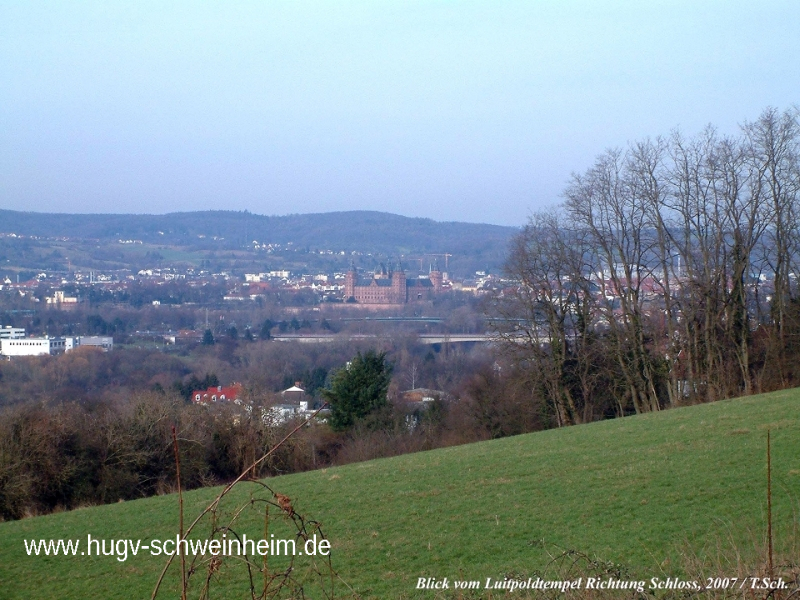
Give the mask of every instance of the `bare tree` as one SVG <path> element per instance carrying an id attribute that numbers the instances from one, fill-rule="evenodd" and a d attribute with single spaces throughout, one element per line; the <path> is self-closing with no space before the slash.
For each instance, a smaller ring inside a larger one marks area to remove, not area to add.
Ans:
<path id="1" fill-rule="evenodd" d="M 769 318 L 773 326 L 769 329 L 773 335 L 768 356 L 776 365 L 781 386 L 787 384 L 788 317 L 792 300 L 797 297 L 797 278 L 800 255 L 800 208 L 798 195 L 800 191 L 800 126 L 797 108 L 780 113 L 775 108 L 767 108 L 755 122 L 745 124 L 743 130 L 747 146 L 747 160 L 751 175 L 769 213 L 769 223 L 760 250 L 761 258 L 766 264 L 773 282 Z"/>
<path id="2" fill-rule="evenodd" d="M 595 319 L 588 255 L 591 251 L 584 230 L 568 228 L 558 210 L 534 214 L 524 229 L 514 240 L 506 266 L 506 273 L 516 284 L 496 300 L 495 308 L 500 318 L 493 321 L 504 342 L 504 348 L 515 358 L 518 365 L 527 366 L 533 386 L 538 389 L 552 410 L 558 426 L 580 423 L 592 419 L 594 414 L 593 395 L 596 362 L 591 358 L 596 339 L 593 335 Z"/>
<path id="3" fill-rule="evenodd" d="M 602 154 L 585 175 L 575 175 L 565 193 L 567 215 L 577 226 L 585 228 L 598 255 L 597 274 L 600 284 L 606 289 L 608 301 L 603 305 L 604 318 L 610 330 L 616 359 L 625 378 L 630 398 L 636 413 L 658 410 L 660 406 L 656 386 L 655 369 L 648 351 L 644 327 L 642 284 L 648 273 L 647 262 L 653 243 L 648 230 L 648 211 L 645 203 L 632 187 L 624 154 L 616 149 Z"/>

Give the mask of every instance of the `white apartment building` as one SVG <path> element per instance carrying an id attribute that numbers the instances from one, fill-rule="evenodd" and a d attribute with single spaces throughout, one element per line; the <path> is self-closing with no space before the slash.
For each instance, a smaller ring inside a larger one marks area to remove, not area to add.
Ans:
<path id="1" fill-rule="evenodd" d="M 64 292 L 59 290 L 60 291 L 55 291 L 53 296 L 45 298 L 47 304 L 60 305 L 76 304 L 78 301 L 78 297 L 67 297 Z"/>
<path id="2" fill-rule="evenodd" d="M 20 339 L 25 337 L 25 328 L 15 328 L 10 326 L 6 326 L 0 329 L 0 339 Z"/>

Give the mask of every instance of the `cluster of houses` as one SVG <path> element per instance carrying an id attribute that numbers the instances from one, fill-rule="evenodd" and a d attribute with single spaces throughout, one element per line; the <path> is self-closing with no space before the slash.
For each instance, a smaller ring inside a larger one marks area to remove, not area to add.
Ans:
<path id="1" fill-rule="evenodd" d="M 293 386 L 281 392 L 281 402 L 261 408 L 261 418 L 265 425 L 277 426 L 295 418 L 310 419 L 315 411 L 309 408 L 309 400 L 300 382 L 296 382 Z M 239 383 L 234 383 L 229 386 L 214 386 L 204 390 L 194 390 L 191 397 L 193 403 L 204 405 L 229 402 L 242 407 L 247 413 L 252 413 L 253 405 L 244 398 L 244 387 Z"/>
<path id="2" fill-rule="evenodd" d="M 145 283 L 156 286 L 181 280 L 191 287 L 202 287 L 212 282 L 226 287 L 224 299 L 233 302 L 259 299 L 274 291 L 298 292 L 305 291 L 312 292 L 323 301 L 389 304 L 404 304 L 411 301 L 428 299 L 432 293 L 456 291 L 479 295 L 497 284 L 497 277 L 477 271 L 474 277 L 451 281 L 447 273 L 432 265 L 430 274 L 415 274 L 396 282 L 391 278 L 405 273 L 399 268 L 384 274 L 385 267 L 379 267 L 374 273 L 349 271 L 329 273 L 293 273 L 286 269 L 238 275 L 223 271 L 218 273 L 190 268 L 178 269 L 172 267 L 143 269 L 138 271 L 122 270 L 105 272 L 72 270 L 66 275 L 62 272 L 40 272 L 30 280 L 14 282 L 9 276 L 0 277 L 0 292 L 11 293 L 36 303 L 41 302 L 52 308 L 66 310 L 75 308 L 80 304 L 85 293 L 94 288 L 113 295 L 123 295 L 135 285 Z M 157 305 L 162 301 L 154 300 L 152 304 Z"/>
<path id="3" fill-rule="evenodd" d="M 278 426 L 295 419 L 310 420 L 316 412 L 311 406 L 309 397 L 301 386 L 301 382 L 297 382 L 292 386 L 280 392 L 281 398 L 279 402 L 261 408 L 260 416 L 263 423 L 270 426 Z M 207 389 L 193 391 L 191 397 L 193 404 L 204 405 L 212 405 L 218 403 L 232 403 L 243 408 L 248 414 L 252 414 L 254 404 L 244 398 L 244 389 L 241 383 L 234 383 L 229 386 L 214 386 Z M 401 393 L 400 400 L 407 413 L 406 424 L 412 430 L 418 422 L 420 414 L 430 408 L 435 401 L 450 398 L 445 392 L 423 388 L 417 388 Z M 323 410 L 318 413 L 317 419 L 324 423 L 329 411 Z"/>
<path id="4" fill-rule="evenodd" d="M 113 347 L 113 338 L 109 336 L 41 337 L 27 337 L 24 329 L 8 326 L 0 327 L 0 356 L 8 360 L 14 357 L 49 355 L 59 354 L 70 351 L 81 346 L 96 347 L 109 352 Z"/>

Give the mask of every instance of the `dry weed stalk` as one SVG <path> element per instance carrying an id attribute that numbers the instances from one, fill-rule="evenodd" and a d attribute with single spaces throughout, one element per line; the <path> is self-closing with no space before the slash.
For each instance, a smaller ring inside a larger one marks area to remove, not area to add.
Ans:
<path id="1" fill-rule="evenodd" d="M 195 554 L 187 565 L 182 543 L 177 545 L 181 561 L 181 599 L 186 600 L 194 582 L 199 578 L 196 588 L 200 600 L 210 599 L 212 587 L 237 581 L 226 581 L 225 577 L 241 566 L 246 573 L 249 596 L 252 600 L 264 600 L 276 598 L 306 598 L 312 587 L 315 595 L 328 599 L 336 597 L 336 586 L 340 583 L 346 597 L 355 598 L 356 594 L 333 569 L 330 556 L 308 556 L 309 564 L 303 571 L 298 568 L 294 556 L 288 556 L 288 566 L 272 569 L 265 553 L 259 565 L 254 556 L 248 556 L 245 551 L 241 555 Z M 270 524 L 270 509 L 276 509 L 283 519 L 290 523 L 298 545 L 303 546 L 310 539 L 326 540 L 319 522 L 306 519 L 296 511 L 290 497 L 275 491 L 263 482 L 247 479 L 250 474 L 255 475 L 257 467 L 262 463 L 305 425 L 303 421 L 267 452 L 251 464 L 232 482 L 225 487 L 185 530 L 183 498 L 180 483 L 180 460 L 176 433 L 173 426 L 173 442 L 178 480 L 179 516 L 179 540 L 184 541 L 208 515 L 211 527 L 206 541 L 237 540 L 240 545 L 243 539 L 239 527 L 245 514 L 263 510 L 264 528 L 264 540 L 268 539 Z M 244 481 L 257 488 L 246 502 L 234 508 L 226 518 L 222 510 L 222 502 L 236 486 Z M 160 595 L 165 576 L 175 557 L 174 553 L 168 557 L 152 592 L 151 600 Z M 326 402 L 310 418 L 312 419 L 327 406 Z M 260 573 L 260 584 L 256 583 Z"/>

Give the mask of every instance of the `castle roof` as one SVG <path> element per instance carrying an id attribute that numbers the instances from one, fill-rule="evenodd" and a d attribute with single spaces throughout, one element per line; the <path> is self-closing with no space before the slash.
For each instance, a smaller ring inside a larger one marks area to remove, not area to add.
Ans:
<path id="1" fill-rule="evenodd" d="M 433 283 L 430 279 L 426 278 L 419 278 L 417 279 L 413 279 L 407 280 L 407 286 L 412 287 L 420 287 L 429 288 L 433 287 Z"/>
<path id="2" fill-rule="evenodd" d="M 391 287 L 392 283 L 391 279 L 382 279 L 364 278 L 360 278 L 355 285 L 359 287 L 367 287 L 372 285 L 376 285 L 380 287 Z"/>

